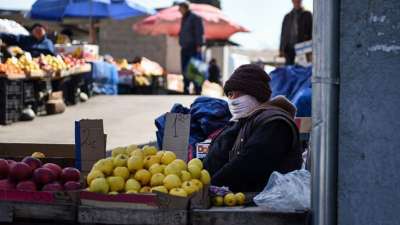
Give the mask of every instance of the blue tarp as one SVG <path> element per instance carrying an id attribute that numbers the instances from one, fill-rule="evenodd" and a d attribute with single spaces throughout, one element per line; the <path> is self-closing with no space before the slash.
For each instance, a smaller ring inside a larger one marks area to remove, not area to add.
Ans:
<path id="1" fill-rule="evenodd" d="M 198 97 L 193 103 L 190 107 L 190 109 L 185 107 L 180 104 L 175 104 L 170 112 L 174 113 L 191 114 L 191 123 L 189 143 L 189 150 L 194 158 L 195 156 L 195 147 L 197 143 L 205 140 L 211 134 L 215 131 L 224 127 L 230 120 L 231 116 L 227 102 L 223 100 L 214 98 L 206 97 Z M 157 136 L 158 147 L 162 148 L 162 142 L 164 134 L 165 120 L 165 114 L 156 119 L 155 122 L 158 131 L 156 132 Z"/>
<path id="2" fill-rule="evenodd" d="M 278 68 L 270 73 L 271 79 L 270 83 L 272 91 L 272 97 L 279 95 L 283 95 L 287 97 L 297 108 L 297 117 L 307 117 L 311 116 L 311 83 L 312 67 L 304 67 L 295 65 L 297 66 L 289 66 Z"/>
<path id="3" fill-rule="evenodd" d="M 116 66 L 106 62 L 102 61 L 96 61 L 92 63 L 92 68 L 93 88 L 93 92 L 97 94 L 116 95 L 118 94 L 118 71 Z"/>

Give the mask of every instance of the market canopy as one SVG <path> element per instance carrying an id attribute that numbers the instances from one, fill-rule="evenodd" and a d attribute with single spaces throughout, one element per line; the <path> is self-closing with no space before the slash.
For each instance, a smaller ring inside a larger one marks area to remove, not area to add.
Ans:
<path id="1" fill-rule="evenodd" d="M 32 8 L 29 14 L 32 19 L 40 19 L 45 20 L 60 21 L 66 18 L 83 18 L 104 19 L 108 18 L 115 19 L 124 19 L 130 17 L 148 15 L 154 14 L 155 10 L 138 4 L 131 0 L 37 0 L 32 6 Z"/>
<path id="2" fill-rule="evenodd" d="M 205 30 L 205 39 L 217 39 L 226 40 L 232 35 L 238 32 L 249 32 L 248 30 L 226 17 L 220 9 L 206 4 L 196 4 L 192 3 L 190 7 L 192 11 L 203 19 Z M 180 29 L 182 16 L 177 5 L 169 8 L 162 10 L 156 14 L 148 17 L 134 24 L 133 28 L 136 32 L 147 35 L 160 35 L 164 34 L 174 36 L 178 36 Z"/>

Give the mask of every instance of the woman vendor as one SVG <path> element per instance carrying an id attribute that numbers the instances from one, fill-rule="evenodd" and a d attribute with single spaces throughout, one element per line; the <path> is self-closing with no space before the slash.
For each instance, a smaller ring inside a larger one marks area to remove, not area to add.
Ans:
<path id="1" fill-rule="evenodd" d="M 233 116 L 231 121 L 211 143 L 208 154 L 204 161 L 204 166 L 210 173 L 212 177 L 211 184 L 218 186 L 228 186 L 232 191 L 251 192 L 259 192 L 263 190 L 272 172 L 277 171 L 281 173 L 286 173 L 301 168 L 302 160 L 298 129 L 294 121 L 296 109 L 285 97 L 281 96 L 270 100 L 271 90 L 269 84 L 270 78 L 266 72 L 257 65 L 247 64 L 236 69 L 223 88 L 229 99 L 229 107 Z"/>

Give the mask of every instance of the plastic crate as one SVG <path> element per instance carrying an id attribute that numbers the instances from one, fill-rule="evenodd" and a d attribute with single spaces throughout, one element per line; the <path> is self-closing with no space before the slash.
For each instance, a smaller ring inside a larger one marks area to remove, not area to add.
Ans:
<path id="1" fill-rule="evenodd" d="M 0 78 L 0 96 L 16 95 L 20 95 L 22 92 L 22 80 L 9 80 L 5 78 Z"/>
<path id="2" fill-rule="evenodd" d="M 24 81 L 23 86 L 23 103 L 25 104 L 29 104 L 29 103 L 33 104 L 37 99 L 36 100 L 35 89 L 35 85 L 33 81 Z"/>
<path id="3" fill-rule="evenodd" d="M 14 122 L 18 121 L 21 115 L 20 110 L 12 109 L 8 109 L 4 110 L 0 110 L 0 124 L 3 125 L 8 125 Z"/>

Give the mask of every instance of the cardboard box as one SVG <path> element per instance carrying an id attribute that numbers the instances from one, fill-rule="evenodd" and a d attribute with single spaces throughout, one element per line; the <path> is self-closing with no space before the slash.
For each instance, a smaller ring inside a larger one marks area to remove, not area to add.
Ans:
<path id="1" fill-rule="evenodd" d="M 71 54 L 77 57 L 90 56 L 89 58 L 97 58 L 99 55 L 99 46 L 97 45 L 82 44 L 78 45 L 72 45 L 68 44 L 68 45 L 61 44 L 57 44 L 56 46 L 55 44 L 56 53 L 59 54 L 63 53 L 64 54 Z"/>
<path id="2" fill-rule="evenodd" d="M 55 163 L 63 167 L 75 166 L 75 159 L 74 155 L 75 149 L 74 151 L 75 146 L 72 144 L 48 144 L 26 143 L 0 143 L 0 158 L 12 159 L 18 161 L 22 160 L 24 157 L 32 155 L 32 153 L 37 152 L 41 152 L 45 154 L 46 158 L 40 160 L 44 163 L 49 163 L 47 162 Z"/>
<path id="3" fill-rule="evenodd" d="M 296 119 L 295 117 L 295 122 L 299 130 L 300 134 L 307 134 L 311 132 L 312 128 L 312 118 L 310 117 L 297 117 Z"/>
<path id="4" fill-rule="evenodd" d="M 180 93 L 183 93 L 184 91 L 184 86 L 183 77 L 182 75 L 172 74 L 168 74 L 167 77 L 167 88 L 168 90 Z"/>
<path id="5" fill-rule="evenodd" d="M 206 157 L 208 153 L 210 144 L 211 144 L 211 139 L 208 139 L 204 141 L 196 144 L 196 158 L 202 159 Z"/>
<path id="6" fill-rule="evenodd" d="M 83 175 L 89 172 L 95 162 L 96 162 L 100 159 L 105 158 L 106 150 L 106 136 L 104 133 L 102 120 L 82 120 L 76 122 L 75 127 L 76 137 L 75 144 L 51 144 L 29 143 L 0 143 L 0 158 L 4 158 L 18 160 L 31 155 L 35 152 L 42 152 L 47 158 L 41 159 L 44 163 L 49 162 L 55 163 L 63 167 L 75 167 L 82 171 Z"/>
<path id="7" fill-rule="evenodd" d="M 75 124 L 75 163 L 76 161 L 75 167 L 79 169 L 84 174 L 88 173 L 91 169 L 94 163 L 101 159 L 106 158 L 106 134 L 104 134 L 103 121 L 101 120 L 93 120 L 83 119 L 85 120 L 76 121 Z"/>
<path id="8" fill-rule="evenodd" d="M 111 208 L 118 208 L 141 209 L 170 209 L 183 210 L 188 208 L 190 200 L 189 198 L 180 197 L 158 192 L 159 193 L 125 194 L 111 195 L 95 193 L 84 191 L 80 192 L 81 205 L 86 206 L 100 207 Z"/>

